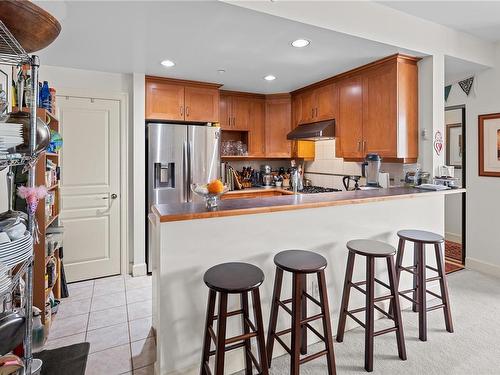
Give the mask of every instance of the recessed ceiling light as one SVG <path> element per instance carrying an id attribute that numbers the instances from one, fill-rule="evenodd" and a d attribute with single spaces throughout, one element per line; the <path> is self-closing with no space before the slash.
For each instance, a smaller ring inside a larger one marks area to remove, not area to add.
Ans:
<path id="1" fill-rule="evenodd" d="M 160 63 L 165 67 L 171 67 L 175 66 L 175 63 L 173 61 L 169 60 L 164 60 Z"/>
<path id="2" fill-rule="evenodd" d="M 272 81 L 276 79 L 277 78 L 273 75 L 268 75 L 263 78 L 268 81 Z"/>
<path id="3" fill-rule="evenodd" d="M 298 39 L 294 41 L 291 44 L 293 47 L 300 48 L 308 46 L 310 43 L 310 41 L 306 39 Z"/>
<path id="4" fill-rule="evenodd" d="M 220 74 L 223 74 L 227 71 L 224 69 L 220 69 L 216 71 Z"/>

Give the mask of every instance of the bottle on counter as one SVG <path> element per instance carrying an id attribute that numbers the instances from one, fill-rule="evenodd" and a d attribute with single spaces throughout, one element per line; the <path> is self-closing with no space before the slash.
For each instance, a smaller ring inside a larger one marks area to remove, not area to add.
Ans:
<path id="1" fill-rule="evenodd" d="M 50 111 L 50 90 L 47 81 L 44 81 L 42 87 L 40 91 L 40 97 L 41 107 L 45 109 Z"/>

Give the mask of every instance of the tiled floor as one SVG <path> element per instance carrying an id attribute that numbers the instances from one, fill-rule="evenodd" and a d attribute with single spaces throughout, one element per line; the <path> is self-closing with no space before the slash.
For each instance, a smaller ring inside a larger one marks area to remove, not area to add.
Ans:
<path id="1" fill-rule="evenodd" d="M 86 375 L 149 375 L 154 373 L 153 366 L 155 359 L 155 340 L 151 329 L 152 321 L 152 292 L 151 277 L 146 276 L 133 278 L 129 276 L 118 276 L 70 284 L 69 287 L 70 297 L 62 300 L 58 314 L 54 319 L 47 343 L 44 348 L 51 349 L 85 341 L 90 343 L 90 353 L 88 358 Z"/>

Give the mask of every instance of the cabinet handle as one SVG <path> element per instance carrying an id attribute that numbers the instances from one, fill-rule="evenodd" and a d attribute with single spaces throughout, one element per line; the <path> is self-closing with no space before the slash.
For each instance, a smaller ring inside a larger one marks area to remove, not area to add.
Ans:
<path id="1" fill-rule="evenodd" d="M 189 106 L 187 106 L 186 109 L 186 116 L 189 117 Z"/>
<path id="2" fill-rule="evenodd" d="M 361 151 L 361 141 L 358 141 L 357 144 L 357 150 L 360 151 Z"/>
<path id="3" fill-rule="evenodd" d="M 183 106 L 180 106 L 180 115 L 183 116 Z"/>
<path id="4" fill-rule="evenodd" d="M 310 117 L 314 118 L 314 108 L 312 108 L 311 111 L 312 116 Z"/>
<path id="5" fill-rule="evenodd" d="M 315 111 L 315 117 L 319 116 L 318 115 L 318 109 L 316 106 Z"/>
<path id="6" fill-rule="evenodd" d="M 235 117 L 233 117 L 233 128 L 235 125 Z"/>
<path id="7" fill-rule="evenodd" d="M 363 140 L 363 151 L 366 151 L 366 142 L 367 144 L 366 140 Z"/>
<path id="8" fill-rule="evenodd" d="M 231 124 L 231 117 L 228 117 L 228 125 L 230 128 Z"/>

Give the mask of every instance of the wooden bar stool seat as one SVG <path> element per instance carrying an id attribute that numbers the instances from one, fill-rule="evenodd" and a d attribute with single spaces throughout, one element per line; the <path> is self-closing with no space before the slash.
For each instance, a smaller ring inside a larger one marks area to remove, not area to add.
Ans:
<path id="1" fill-rule="evenodd" d="M 345 278 L 340 316 L 336 340 L 341 343 L 344 337 L 346 321 L 348 316 L 365 329 L 365 370 L 369 372 L 373 371 L 373 359 L 374 337 L 391 332 L 396 332 L 398 351 L 399 357 L 403 360 L 407 360 L 399 300 L 397 291 L 396 272 L 394 262 L 395 248 L 383 242 L 362 239 L 349 241 L 347 247 L 349 251 Z M 366 257 L 366 281 L 353 282 L 352 279 L 356 255 Z M 351 287 L 366 295 L 366 302 L 364 307 L 349 310 L 349 300 Z M 389 279 L 389 285 L 375 277 L 375 262 L 376 258 L 384 258 L 387 264 Z M 374 331 L 374 313 L 376 309 L 394 322 L 394 327 L 387 328 L 379 331 Z M 388 313 L 374 303 L 389 300 L 394 304 L 393 313 Z M 388 295 L 375 297 L 375 282 L 390 290 Z M 361 321 L 355 314 L 365 312 L 365 322 Z"/>
<path id="2" fill-rule="evenodd" d="M 334 351 L 325 274 L 324 269 L 328 266 L 325 258 L 319 254 L 313 252 L 301 250 L 287 250 L 279 253 L 273 258 L 276 265 L 276 270 L 267 342 L 267 350 L 268 366 L 271 367 L 272 357 L 275 339 L 291 356 L 290 375 L 298 375 L 300 365 L 321 357 L 325 355 L 327 359 L 328 375 L 336 374 Z M 307 333 L 308 329 L 316 335 L 319 339 L 325 343 L 325 349 L 313 354 L 301 358 L 301 354 L 307 355 Z M 282 279 L 284 271 L 292 273 L 293 284 L 292 289 L 292 299 L 281 300 Z M 279 306 L 292 317 L 291 328 L 277 332 L 276 330 Z M 307 292 L 307 274 L 316 274 L 319 288 L 319 301 Z M 320 313 L 307 317 L 307 304 L 308 300 L 317 305 L 320 309 Z M 310 323 L 320 318 L 323 322 L 323 334 L 315 329 Z M 287 346 L 280 336 L 291 334 L 291 347 Z M 287 305 L 291 304 L 291 308 Z"/>
<path id="3" fill-rule="evenodd" d="M 207 270 L 204 276 L 204 281 L 209 289 L 202 358 L 200 370 L 200 375 L 211 375 L 209 360 L 210 356 L 215 356 L 215 364 L 214 375 L 224 375 L 224 364 L 225 352 L 239 348 L 244 348 L 245 354 L 245 375 L 252 375 L 253 365 L 257 370 L 258 374 L 268 375 L 268 371 L 263 324 L 259 291 L 259 286 L 264 282 L 264 275 L 261 269 L 251 264 L 234 262 L 217 265 Z M 243 334 L 226 339 L 226 327 L 228 317 L 242 315 Z M 240 294 L 241 302 L 241 309 L 229 312 L 227 310 L 228 294 Z M 251 351 L 251 338 L 256 338 L 259 361 Z M 252 294 L 254 323 L 250 320 L 248 294 Z M 217 293 L 219 294 L 218 315 L 214 315 Z M 217 319 L 217 331 L 214 330 L 214 323 Z M 211 350 L 212 340 L 215 345 L 215 350 Z"/>
<path id="4" fill-rule="evenodd" d="M 399 291 L 400 296 L 412 302 L 413 311 L 419 313 L 419 338 L 422 342 L 427 340 L 427 312 L 443 308 L 445 322 L 447 331 L 453 333 L 453 327 L 444 261 L 444 256 L 442 248 L 444 237 L 438 234 L 432 232 L 420 230 L 400 230 L 398 233 L 399 240 L 398 253 L 396 261 L 396 273 L 398 286 L 400 277 L 402 271 L 408 272 L 413 275 L 413 288 Z M 414 242 L 414 265 L 407 267 L 402 265 L 406 241 Z M 425 245 L 433 245 L 435 254 L 437 267 L 428 266 L 426 263 Z M 439 280 L 441 296 L 429 290 L 426 287 L 427 282 L 435 281 Z M 427 293 L 441 300 L 441 303 L 427 308 Z M 427 270 L 434 271 L 437 275 L 429 278 L 425 275 Z M 413 298 L 407 296 L 408 293 L 413 293 Z"/>

